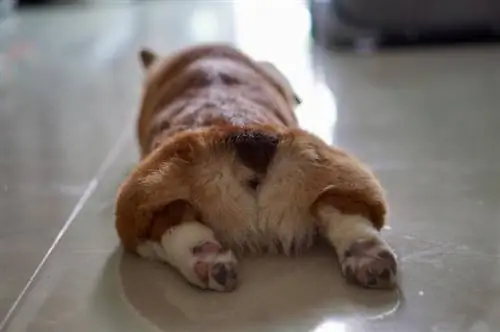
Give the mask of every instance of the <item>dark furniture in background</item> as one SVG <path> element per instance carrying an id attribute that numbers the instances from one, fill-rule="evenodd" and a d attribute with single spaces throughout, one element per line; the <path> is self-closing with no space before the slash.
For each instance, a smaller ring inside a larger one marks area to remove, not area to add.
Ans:
<path id="1" fill-rule="evenodd" d="M 359 42 L 375 43 L 394 40 L 404 42 L 430 39 L 443 40 L 456 38 L 486 35 L 497 35 L 500 31 L 500 0 L 309 0 L 313 23 L 312 34 L 319 43 L 326 43 L 333 46 L 344 46 Z"/>

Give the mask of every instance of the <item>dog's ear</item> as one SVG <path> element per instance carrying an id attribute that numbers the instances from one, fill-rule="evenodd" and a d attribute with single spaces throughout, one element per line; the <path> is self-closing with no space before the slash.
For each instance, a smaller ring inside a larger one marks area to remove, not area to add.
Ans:
<path id="1" fill-rule="evenodd" d="M 148 69 L 153 63 L 157 61 L 158 57 L 158 56 L 155 52 L 150 49 L 146 48 L 143 48 L 139 53 L 140 60 L 142 65 L 144 69 Z"/>
<path id="2" fill-rule="evenodd" d="M 302 100 L 295 91 L 292 86 L 290 82 L 286 77 L 275 65 L 268 61 L 258 61 L 259 65 L 267 72 L 273 77 L 281 83 L 292 93 L 295 103 L 296 107 L 302 103 Z"/>

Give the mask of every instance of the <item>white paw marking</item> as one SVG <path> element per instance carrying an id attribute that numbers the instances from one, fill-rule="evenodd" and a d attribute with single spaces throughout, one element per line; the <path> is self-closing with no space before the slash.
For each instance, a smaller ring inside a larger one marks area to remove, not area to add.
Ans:
<path id="1" fill-rule="evenodd" d="M 209 289 L 217 291 L 231 291 L 235 289 L 237 285 L 237 262 L 232 252 L 228 250 L 223 250 L 218 243 L 210 242 L 204 242 L 192 248 L 193 256 L 191 266 L 196 279 L 193 283 L 204 289 Z"/>
<path id="2" fill-rule="evenodd" d="M 341 266 L 343 275 L 350 281 L 367 288 L 392 288 L 396 285 L 397 267 L 396 257 L 390 248 L 383 242 L 376 239 L 362 239 L 353 242 L 343 254 L 341 258 Z"/>
<path id="3" fill-rule="evenodd" d="M 233 253 L 229 250 L 224 250 L 215 238 L 212 231 L 206 226 L 195 221 L 191 222 L 186 222 L 170 229 L 162 236 L 161 243 L 156 243 L 149 241 L 145 242 L 137 247 L 136 252 L 141 256 L 150 259 L 158 260 L 169 264 L 175 268 L 191 283 L 203 289 L 208 289 L 218 291 L 230 291 L 235 289 L 237 285 L 237 261 Z"/>

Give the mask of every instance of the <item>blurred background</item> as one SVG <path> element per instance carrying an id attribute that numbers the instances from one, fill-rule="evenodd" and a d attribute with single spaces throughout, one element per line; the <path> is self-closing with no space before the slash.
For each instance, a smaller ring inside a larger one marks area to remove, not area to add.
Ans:
<path id="1" fill-rule="evenodd" d="M 178 330 L 251 331 L 259 321 L 261 331 L 452 331 L 490 332 L 498 330 L 500 306 L 500 143 L 500 49 L 497 44 L 500 25 L 500 0 L 195 0 L 73 0 L 0 0 L 0 331 L 137 331 Z M 399 292 L 388 294 L 352 289 L 342 282 L 331 258 L 304 261 L 302 265 L 264 264 L 256 278 L 245 277 L 245 289 L 231 297 L 200 296 L 168 276 L 165 267 L 157 268 L 121 254 L 113 228 L 113 207 L 116 188 L 138 160 L 133 127 L 140 97 L 142 74 L 136 54 L 143 45 L 165 54 L 181 47 L 208 41 L 230 42 L 257 59 L 271 61 L 288 77 L 304 102 L 296 111 L 302 125 L 330 143 L 351 151 L 372 167 L 386 188 L 391 208 L 389 223 L 384 232 L 400 257 L 403 275 Z"/>

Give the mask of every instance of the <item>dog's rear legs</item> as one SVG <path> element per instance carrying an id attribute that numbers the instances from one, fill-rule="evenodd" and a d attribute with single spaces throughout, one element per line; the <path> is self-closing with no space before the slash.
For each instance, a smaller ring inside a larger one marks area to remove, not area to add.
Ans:
<path id="1" fill-rule="evenodd" d="M 375 228 L 370 220 L 360 215 L 342 213 L 333 206 L 327 203 L 321 203 L 317 205 L 317 215 L 321 224 L 321 230 L 323 234 L 334 247 L 337 254 L 343 275 L 347 280 L 368 288 L 391 288 L 395 286 L 396 282 L 397 265 L 396 258 L 392 250 Z"/>
<path id="2" fill-rule="evenodd" d="M 224 249 L 216 239 L 212 230 L 198 221 L 183 219 L 180 223 L 167 227 L 163 227 L 162 218 L 170 216 L 157 216 L 155 223 L 156 229 L 152 232 L 159 233 L 156 237 L 158 241 L 147 241 L 138 246 L 137 253 L 144 257 L 156 259 L 169 264 L 175 268 L 191 283 L 203 289 L 209 289 L 217 291 L 230 291 L 236 288 L 237 282 L 237 261 L 232 251 Z"/>

